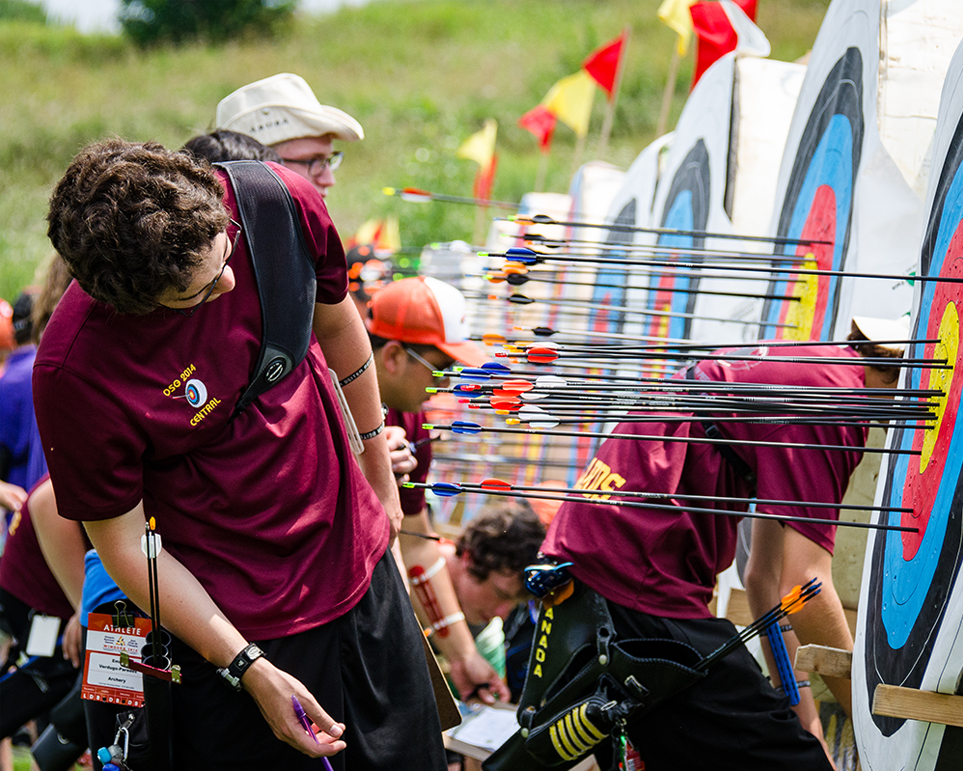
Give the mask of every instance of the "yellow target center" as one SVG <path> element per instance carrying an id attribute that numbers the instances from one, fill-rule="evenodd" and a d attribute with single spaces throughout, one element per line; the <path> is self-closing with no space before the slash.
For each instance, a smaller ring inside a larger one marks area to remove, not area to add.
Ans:
<path id="1" fill-rule="evenodd" d="M 808 341 L 811 337 L 815 314 L 818 292 L 818 275 L 806 275 L 801 277 L 793 284 L 794 294 L 800 299 L 791 302 L 786 317 L 786 323 L 791 324 L 791 329 L 786 331 L 784 338 L 789 340 Z M 802 267 L 808 270 L 816 270 L 818 266 L 813 254 L 809 253 L 806 261 Z"/>
<path id="2" fill-rule="evenodd" d="M 941 431 L 948 397 L 952 384 L 959 345 L 959 316 L 954 303 L 947 303 L 938 331 L 939 342 L 935 345 L 932 358 L 937 360 L 945 359 L 952 368 L 929 370 L 928 384 L 923 387 L 940 391 L 942 395 L 937 398 L 936 419 L 935 426 L 924 431 L 920 462 L 920 474 L 923 474 L 932 456 Z"/>

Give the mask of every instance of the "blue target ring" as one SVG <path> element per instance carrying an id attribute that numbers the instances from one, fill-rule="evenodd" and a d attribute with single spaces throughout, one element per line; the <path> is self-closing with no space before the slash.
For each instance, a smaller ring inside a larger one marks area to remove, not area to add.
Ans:
<path id="1" fill-rule="evenodd" d="M 849 48 L 833 67 L 817 97 L 800 141 L 784 198 L 776 233 L 777 237 L 799 239 L 812 236 L 804 232 L 820 200 L 820 191 L 828 188 L 836 199 L 832 216 L 834 239 L 830 258 L 819 268 L 840 271 L 845 268 L 845 259 L 851 234 L 854 188 L 861 155 L 864 130 L 862 111 L 862 56 L 857 48 Z M 815 320 L 811 339 L 831 340 L 840 300 L 839 277 L 819 278 L 819 288 L 812 311 Z M 767 300 L 763 308 L 761 334 L 762 338 L 779 338 L 785 335 L 776 324 L 785 322 L 791 301 Z M 771 280 L 769 294 L 791 294 L 795 280 L 788 274 Z M 778 253 L 795 256 L 809 250 L 790 244 L 777 247 Z M 779 267 L 792 267 L 792 263 L 775 263 Z"/>
<path id="2" fill-rule="evenodd" d="M 872 714 L 872 697 L 879 683 L 919 688 L 927 668 L 932 647 L 944 619 L 946 605 L 963 563 L 963 483 L 963 427 L 959 426 L 963 410 L 958 410 L 950 426 L 944 421 L 926 469 L 918 471 L 919 457 L 902 455 L 892 462 L 884 484 L 882 505 L 914 507 L 914 518 L 902 524 L 918 523 L 924 530 L 911 557 L 907 560 L 905 536 L 893 532 L 875 538 L 867 606 L 865 672 L 871 717 L 883 735 L 892 736 L 906 720 Z M 921 252 L 921 273 L 929 277 L 963 274 L 963 171 L 963 122 L 956 129 L 937 189 Z M 963 291 L 958 284 L 925 283 L 922 288 L 913 339 L 931 338 L 950 302 L 963 310 Z M 896 429 L 892 445 L 907 449 L 921 446 L 923 429 L 903 427 Z M 933 345 L 911 344 L 906 357 L 934 358 Z M 921 369 L 914 369 L 908 379 L 910 388 L 926 387 Z M 955 381 L 948 402 L 956 408 L 960 383 Z M 891 512 L 887 521 L 898 524 L 901 517 Z M 959 371 L 959 348 L 954 366 Z"/>

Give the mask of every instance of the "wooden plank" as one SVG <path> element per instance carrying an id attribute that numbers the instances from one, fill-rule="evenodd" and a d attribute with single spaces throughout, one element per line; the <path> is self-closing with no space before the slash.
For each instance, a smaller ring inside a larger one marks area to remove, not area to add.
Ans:
<path id="1" fill-rule="evenodd" d="M 885 684 L 881 684 L 876 687 L 873 700 L 873 714 L 940 724 L 963 727 L 963 696 L 935 693 Z"/>
<path id="2" fill-rule="evenodd" d="M 821 675 L 851 679 L 852 660 L 853 656 L 851 651 L 818 645 L 808 645 L 797 648 L 794 667 L 807 672 L 815 672 Z"/>
<path id="3" fill-rule="evenodd" d="M 746 591 L 742 589 L 733 588 L 730 594 L 726 611 L 726 618 L 732 622 L 735 626 L 747 626 L 754 621 L 749 605 Z"/>
<path id="4" fill-rule="evenodd" d="M 459 725 L 462 721 L 457 705 L 437 660 L 426 638 L 422 636 L 425 656 L 434 692 L 442 730 L 446 730 Z"/>

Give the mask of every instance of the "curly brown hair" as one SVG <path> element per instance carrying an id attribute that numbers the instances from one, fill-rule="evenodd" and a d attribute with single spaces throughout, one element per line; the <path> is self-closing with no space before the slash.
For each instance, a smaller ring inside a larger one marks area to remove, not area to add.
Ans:
<path id="1" fill-rule="evenodd" d="M 480 513 L 469 521 L 456 543 L 456 554 L 460 556 L 467 552 L 471 558 L 470 573 L 479 581 L 485 581 L 492 571 L 512 571 L 521 574 L 525 567 L 534 563 L 546 533 L 545 526 L 526 501 L 519 499 L 502 501 L 488 506 Z"/>
<path id="2" fill-rule="evenodd" d="M 217 235 L 228 227 L 229 215 L 222 201 L 224 190 L 214 173 L 185 153 L 173 152 L 154 142 L 133 143 L 118 139 L 108 139 L 88 146 L 77 155 L 54 190 L 48 214 L 48 235 L 82 288 L 93 297 L 114 307 L 119 313 L 144 314 L 158 307 L 157 298 L 168 292 L 183 292 L 190 285 L 195 271 Z"/>

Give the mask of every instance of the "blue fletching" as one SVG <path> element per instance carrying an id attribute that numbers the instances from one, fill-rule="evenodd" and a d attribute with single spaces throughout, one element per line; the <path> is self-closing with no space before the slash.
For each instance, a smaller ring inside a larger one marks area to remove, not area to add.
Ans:
<path id="1" fill-rule="evenodd" d="M 514 247 L 507 250 L 505 254 L 506 258 L 512 261 L 527 264 L 534 264 L 538 258 L 538 254 L 531 249 Z"/>
<path id="2" fill-rule="evenodd" d="M 499 373 L 510 374 L 511 372 L 510 368 L 506 365 L 502 363 L 493 361 L 489 361 L 482 365 L 481 369 L 489 371 L 493 373 Z"/>
<path id="3" fill-rule="evenodd" d="M 454 421 L 451 426 L 453 433 L 466 434 L 478 434 L 481 430 L 481 426 L 477 423 L 465 421 Z"/>
<path id="4" fill-rule="evenodd" d="M 458 375 L 461 379 L 488 381 L 491 377 L 491 372 L 481 368 L 465 368 L 458 373 Z"/>
<path id="5" fill-rule="evenodd" d="M 449 483 L 435 483 L 430 488 L 434 494 L 440 497 L 452 497 L 464 491 L 460 485 Z"/>

